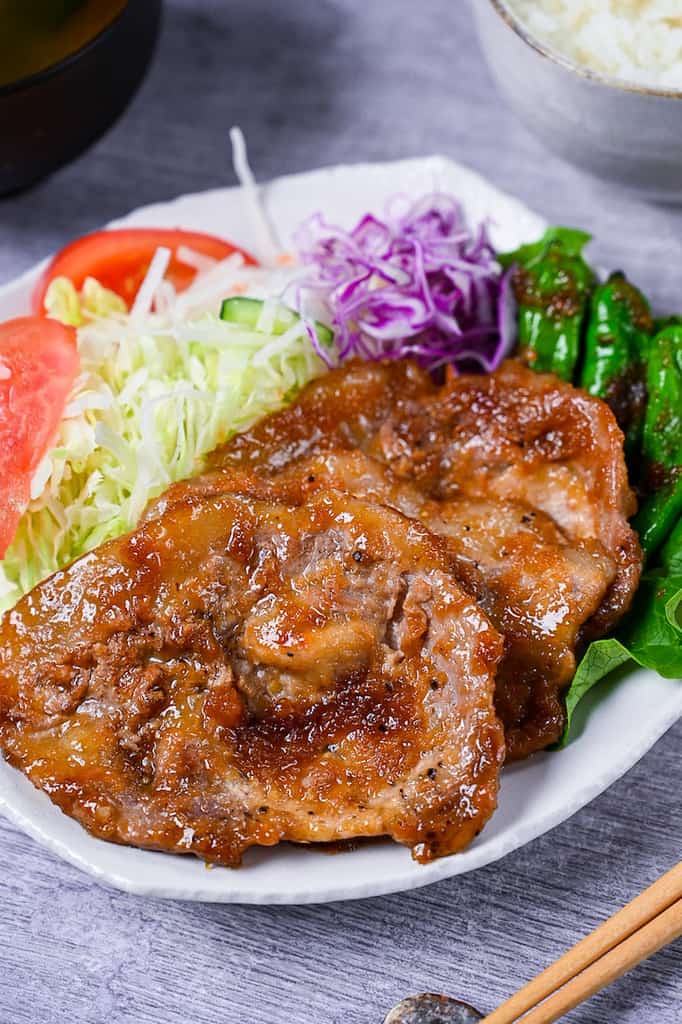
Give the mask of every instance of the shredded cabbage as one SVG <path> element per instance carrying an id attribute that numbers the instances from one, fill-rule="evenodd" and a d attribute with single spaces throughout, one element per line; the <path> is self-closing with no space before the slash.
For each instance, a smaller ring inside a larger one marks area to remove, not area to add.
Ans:
<path id="1" fill-rule="evenodd" d="M 47 315 L 59 320 L 63 323 L 75 327 L 80 327 L 89 320 L 127 311 L 127 307 L 123 299 L 112 291 L 105 288 L 94 278 L 87 277 L 79 294 L 71 281 L 65 277 L 58 277 L 50 284 L 45 297 L 44 304 Z"/>
<path id="2" fill-rule="evenodd" d="M 84 553 L 134 527 L 149 500 L 162 492 L 171 483 L 200 471 L 203 457 L 236 433 L 292 399 L 304 384 L 324 370 L 324 363 L 315 355 L 302 322 L 279 338 L 221 321 L 212 311 L 187 320 L 156 313 L 133 320 L 117 296 L 89 280 L 79 295 L 71 283 L 63 279 L 53 282 L 46 299 L 49 314 L 77 326 L 82 369 L 65 411 L 58 439 L 34 477 L 30 503 L 11 546 L 0 566 L 0 611 L 5 611 L 42 579 Z"/>

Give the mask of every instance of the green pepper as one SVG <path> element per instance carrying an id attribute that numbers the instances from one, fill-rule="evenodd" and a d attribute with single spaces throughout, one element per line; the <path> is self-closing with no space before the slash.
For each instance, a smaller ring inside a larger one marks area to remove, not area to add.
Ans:
<path id="1" fill-rule="evenodd" d="M 586 334 L 584 362 L 580 379 L 580 385 L 592 395 L 602 398 L 611 407 L 626 438 L 626 452 L 632 452 L 638 446 L 642 432 L 646 401 L 646 354 L 654 327 L 650 306 L 644 295 L 619 272 L 614 272 L 606 282 L 595 289 L 591 299 L 589 321 Z"/>
<path id="2" fill-rule="evenodd" d="M 682 477 L 678 476 L 674 483 L 665 486 L 659 491 L 645 498 L 633 523 L 638 535 L 648 563 L 675 526 L 678 519 L 682 514 Z"/>
<path id="3" fill-rule="evenodd" d="M 590 296 L 595 280 L 593 272 L 583 258 L 582 251 L 591 237 L 581 231 L 565 228 L 550 228 L 539 241 L 498 257 L 503 267 L 512 267 L 512 284 L 519 307 L 519 356 L 526 364 L 538 372 L 553 372 L 565 380 L 571 380 L 579 358 L 581 342 Z"/>
<path id="4" fill-rule="evenodd" d="M 682 326 L 669 326 L 654 337 L 649 349 L 647 376 L 648 399 L 642 439 L 643 470 L 641 488 L 646 496 L 634 521 L 647 558 L 651 557 L 675 527 L 682 513 Z"/>

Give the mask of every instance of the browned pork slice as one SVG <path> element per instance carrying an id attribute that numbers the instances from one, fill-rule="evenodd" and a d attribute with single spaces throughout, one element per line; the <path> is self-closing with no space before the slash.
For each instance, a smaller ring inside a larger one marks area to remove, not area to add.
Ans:
<path id="1" fill-rule="evenodd" d="M 616 564 L 595 542 L 571 541 L 549 516 L 518 501 L 462 496 L 446 501 L 434 501 L 408 482 L 398 479 L 386 466 L 356 450 L 319 453 L 290 464 L 277 474 L 240 470 L 209 473 L 183 485 L 180 494 L 186 494 L 191 486 L 197 494 L 235 492 L 302 505 L 318 490 L 330 488 L 397 508 L 446 539 L 453 561 L 453 569 L 465 589 L 474 596 L 506 640 L 505 654 L 498 670 L 495 704 L 505 727 L 508 759 L 515 760 L 558 740 L 566 721 L 562 694 L 574 674 L 579 630 L 597 610 L 616 573 Z M 171 503 L 175 492 L 171 490 L 162 501 Z"/>
<path id="2" fill-rule="evenodd" d="M 464 375 L 437 389 L 420 369 L 409 361 L 375 364 L 352 362 L 310 384 L 290 407 L 265 419 L 218 451 L 210 464 L 215 468 L 255 467 L 274 472 L 307 454 L 331 448 L 360 448 L 390 465 L 396 475 L 409 480 L 432 497 L 441 499 L 463 494 L 517 501 L 552 518 L 570 540 L 598 545 L 616 564 L 616 573 L 602 601 L 582 633 L 586 641 L 605 634 L 629 607 L 641 575 L 642 557 L 637 536 L 627 522 L 636 506 L 628 481 L 621 433 L 609 406 L 549 374 L 537 374 L 511 359 L 492 375 Z"/>
<path id="3" fill-rule="evenodd" d="M 295 464 L 310 453 L 362 448 L 394 470 L 391 483 L 378 467 L 322 471 L 320 480 L 335 478 L 334 486 L 393 505 L 409 515 L 420 517 L 426 495 L 442 504 L 440 512 L 424 512 L 430 529 L 447 535 L 461 581 L 477 598 L 509 640 L 498 679 L 497 706 L 506 726 L 508 757 L 520 758 L 557 740 L 565 720 L 562 693 L 574 673 L 577 650 L 612 627 L 628 607 L 641 573 L 641 551 L 627 520 L 634 507 L 622 451 L 622 436 L 608 406 L 550 375 L 539 375 L 510 361 L 492 376 L 465 375 L 437 389 L 411 364 L 370 365 L 353 363 L 308 386 L 289 409 L 270 417 L 223 448 L 214 461 L 218 478 L 210 474 L 173 487 L 148 514 L 198 489 L 213 491 L 245 489 L 245 493 L 286 494 L 295 502 L 301 473 Z"/>
<path id="4" fill-rule="evenodd" d="M 609 406 L 549 374 L 536 374 L 515 361 L 508 361 L 495 374 L 458 377 L 432 396 L 406 397 L 382 426 L 369 450 L 390 465 L 396 474 L 414 482 L 433 496 L 442 499 L 464 494 L 483 498 L 518 501 L 551 517 L 571 541 L 598 545 L 616 565 L 615 578 L 584 631 L 586 640 L 605 634 L 629 607 L 641 575 L 642 557 L 638 539 L 626 520 L 636 510 L 623 454 L 623 438 Z"/>
<path id="5" fill-rule="evenodd" d="M 247 848 L 287 840 L 309 843 L 385 834 L 410 847 L 420 862 L 457 851 L 471 842 L 494 810 L 505 739 L 493 707 L 494 678 L 503 642 L 478 605 L 455 583 L 444 543 L 397 511 L 329 490 L 298 506 L 227 495 L 181 500 L 128 536 L 102 546 L 36 588 L 0 624 L 0 742 L 7 758 L 96 836 L 141 847 L 192 853 L 219 864 L 236 865 Z"/>
<path id="6" fill-rule="evenodd" d="M 249 430 L 237 436 L 209 457 L 209 468 L 248 466 L 273 471 L 309 453 L 330 448 L 351 448 L 367 446 L 400 401 L 434 393 L 435 387 L 427 374 L 411 361 L 396 361 L 384 363 L 371 363 L 352 361 L 339 369 L 331 371 L 307 385 L 291 405 L 262 419 Z"/>
<path id="7" fill-rule="evenodd" d="M 572 539 L 598 539 L 619 564 L 618 597 L 631 588 L 641 559 L 635 535 L 625 520 L 635 511 L 634 497 L 628 485 L 621 433 L 607 404 L 549 374 L 537 374 L 512 359 L 493 375 L 463 375 L 438 388 L 410 361 L 372 364 L 353 362 L 309 384 L 290 407 L 265 418 L 212 455 L 209 468 L 253 467 L 276 471 L 307 454 L 330 449 L 359 448 L 388 463 L 397 475 L 407 478 L 434 497 L 446 497 L 461 491 L 519 500 L 548 514 Z M 600 622 L 606 622 L 610 609 L 605 609 Z M 617 600 L 612 609 L 618 615 Z"/>

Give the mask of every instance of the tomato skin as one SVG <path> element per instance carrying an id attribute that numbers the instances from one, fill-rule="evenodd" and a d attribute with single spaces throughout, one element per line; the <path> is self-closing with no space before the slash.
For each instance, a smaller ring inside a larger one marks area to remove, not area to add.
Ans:
<path id="1" fill-rule="evenodd" d="M 23 317 L 0 324 L 0 491 L 0 559 L 4 556 L 14 536 L 18 523 L 30 497 L 31 480 L 53 440 L 58 429 L 66 403 L 79 371 L 79 362 L 76 331 L 54 320 L 40 317 Z"/>
<path id="2" fill-rule="evenodd" d="M 225 259 L 235 252 L 241 252 L 247 264 L 255 265 L 256 261 L 247 253 L 228 242 L 207 234 L 174 229 L 127 228 L 100 231 L 83 237 L 69 244 L 56 255 L 38 282 L 32 298 L 32 308 L 36 315 L 43 315 L 45 295 L 50 284 L 56 277 L 66 276 L 79 291 L 87 277 L 94 277 L 105 287 L 117 293 L 130 307 L 145 276 L 154 253 L 161 246 L 169 248 L 173 254 L 166 276 L 178 292 L 185 290 L 197 275 L 194 268 L 180 262 L 175 255 L 180 246 L 185 246 L 201 254 L 219 260 Z"/>

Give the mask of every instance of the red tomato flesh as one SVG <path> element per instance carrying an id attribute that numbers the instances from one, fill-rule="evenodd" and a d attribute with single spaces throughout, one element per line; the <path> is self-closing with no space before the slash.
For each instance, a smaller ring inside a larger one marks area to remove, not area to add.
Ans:
<path id="1" fill-rule="evenodd" d="M 29 501 L 31 480 L 54 439 L 69 395 L 79 371 L 76 331 L 54 320 L 40 317 L 24 317 L 0 324 L 0 559 L 4 556 L 14 537 L 19 520 Z"/>
<path id="2" fill-rule="evenodd" d="M 185 246 L 202 255 L 222 261 L 237 251 L 243 255 L 246 263 L 254 265 L 256 261 L 247 253 L 222 239 L 206 234 L 173 229 L 145 229 L 131 228 L 100 231 L 83 237 L 71 243 L 58 253 L 40 279 L 33 295 L 33 310 L 38 315 L 43 315 L 45 294 L 50 284 L 56 277 L 66 276 L 79 291 L 87 277 L 94 277 L 105 287 L 117 293 L 130 307 L 145 276 L 156 250 L 162 246 L 171 250 L 172 254 L 166 277 L 180 293 L 193 282 L 197 272 L 195 268 L 181 262 L 177 257 L 178 247 Z"/>

